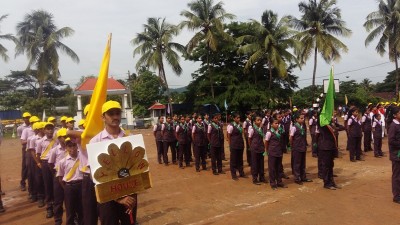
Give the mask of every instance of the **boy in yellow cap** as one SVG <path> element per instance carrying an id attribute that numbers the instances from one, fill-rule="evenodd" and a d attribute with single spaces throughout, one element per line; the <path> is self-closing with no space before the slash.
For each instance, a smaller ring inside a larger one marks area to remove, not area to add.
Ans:
<path id="1" fill-rule="evenodd" d="M 74 126 L 75 120 L 71 117 L 70 117 L 66 119 L 66 125 L 68 130 L 74 130 Z"/>
<path id="2" fill-rule="evenodd" d="M 21 178 L 20 185 L 21 191 L 25 191 L 26 189 L 26 184 L 25 180 L 27 179 L 28 173 L 26 163 L 26 142 L 29 136 L 30 135 L 26 135 L 25 134 L 23 142 L 21 139 L 22 151 L 22 155 L 21 174 Z M 31 115 L 29 112 L 25 112 L 24 114 L 23 112 L 22 118 L 24 122 L 22 125 L 18 126 L 17 131 L 17 135 L 20 139 L 22 135 L 22 134 L 25 129 L 30 129 L 31 131 L 31 126 L 30 121 Z M 30 132 L 26 133 L 28 134 L 32 134 L 34 132 L 32 131 Z"/>
<path id="3" fill-rule="evenodd" d="M 78 123 L 78 127 L 80 131 L 83 131 L 84 129 L 85 119 L 81 119 Z"/>
<path id="4" fill-rule="evenodd" d="M 63 128 L 67 128 L 66 121 L 68 118 L 67 116 L 62 116 L 60 119 L 61 127 Z"/>
<path id="5" fill-rule="evenodd" d="M 117 200 L 108 202 L 106 203 L 98 204 L 99 217 L 102 225 L 113 225 L 121 223 L 124 224 L 136 224 L 137 206 L 137 194 L 126 196 Z M 103 104 L 102 109 L 102 117 L 105 125 L 105 129 L 91 139 L 89 143 L 94 143 L 120 138 L 126 136 L 125 132 L 119 126 L 121 121 L 122 115 L 122 110 L 121 106 L 118 102 L 114 101 L 108 101 Z M 129 214 L 125 213 L 128 212 Z"/>
<path id="6" fill-rule="evenodd" d="M 28 175 L 28 171 L 27 160 L 25 159 L 29 158 L 29 155 L 26 154 L 26 149 L 28 141 L 29 138 L 34 135 L 34 132 L 31 126 L 33 123 L 38 122 L 40 121 L 38 117 L 34 116 L 32 116 L 29 118 L 29 122 L 30 126 L 28 128 L 24 129 L 21 135 L 20 139 L 23 150 L 22 155 L 22 161 L 21 180 L 20 185 L 21 191 L 25 191 L 26 189 L 26 185 L 25 180 L 27 179 Z"/>

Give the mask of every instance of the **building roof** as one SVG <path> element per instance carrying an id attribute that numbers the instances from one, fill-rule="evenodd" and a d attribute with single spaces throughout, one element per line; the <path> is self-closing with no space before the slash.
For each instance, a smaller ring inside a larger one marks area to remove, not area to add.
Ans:
<path id="1" fill-rule="evenodd" d="M 166 108 L 166 106 L 158 102 L 154 103 L 150 108 L 147 109 L 150 110 L 161 110 Z"/>
<path id="2" fill-rule="evenodd" d="M 373 94 L 377 97 L 383 98 L 382 99 L 390 101 L 396 97 L 395 92 L 381 92 L 379 93 L 375 93 Z"/>
<path id="3" fill-rule="evenodd" d="M 91 95 L 96 85 L 97 79 L 98 78 L 87 78 L 80 86 L 75 89 L 74 94 L 77 95 Z M 107 93 L 110 94 L 124 94 L 128 93 L 128 90 L 126 90 L 125 86 L 113 78 L 108 78 L 107 85 Z"/>

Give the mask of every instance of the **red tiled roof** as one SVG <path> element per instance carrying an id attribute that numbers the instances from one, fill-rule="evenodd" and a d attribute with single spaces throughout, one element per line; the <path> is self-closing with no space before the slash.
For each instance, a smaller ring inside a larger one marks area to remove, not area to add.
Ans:
<path id="1" fill-rule="evenodd" d="M 166 107 L 166 106 L 158 102 L 157 102 L 154 104 L 149 108 L 147 109 L 150 110 L 155 110 L 153 109 L 159 110 L 167 108 Z"/>
<path id="2" fill-rule="evenodd" d="M 93 91 L 96 84 L 97 78 L 87 78 L 80 86 L 75 89 L 75 91 Z M 108 78 L 107 85 L 107 90 L 125 90 L 125 87 L 121 83 L 116 80 L 112 78 Z"/>

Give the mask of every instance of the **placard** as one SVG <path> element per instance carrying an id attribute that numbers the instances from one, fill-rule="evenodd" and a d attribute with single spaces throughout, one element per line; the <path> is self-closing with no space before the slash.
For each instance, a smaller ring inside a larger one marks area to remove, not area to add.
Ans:
<path id="1" fill-rule="evenodd" d="M 102 203 L 117 199 L 127 195 L 134 194 L 152 187 L 149 165 L 142 135 L 134 135 L 106 141 L 89 144 L 87 146 L 89 165 L 90 163 L 91 173 L 95 186 L 97 201 Z"/>

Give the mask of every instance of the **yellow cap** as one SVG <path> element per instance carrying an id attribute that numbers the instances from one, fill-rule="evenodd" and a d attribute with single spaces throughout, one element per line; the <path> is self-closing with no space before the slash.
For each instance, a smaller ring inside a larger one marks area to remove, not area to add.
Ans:
<path id="1" fill-rule="evenodd" d="M 66 119 L 66 122 L 68 123 L 72 122 L 75 122 L 75 120 L 71 117 L 70 117 Z"/>
<path id="2" fill-rule="evenodd" d="M 28 112 L 24 112 L 22 116 L 23 118 L 27 117 L 31 117 L 31 114 Z"/>
<path id="3" fill-rule="evenodd" d="M 38 126 L 40 123 L 35 123 L 32 125 L 32 129 L 35 130 L 39 129 Z"/>
<path id="4" fill-rule="evenodd" d="M 39 122 L 41 120 L 36 116 L 31 116 L 29 120 L 30 124 L 31 123 Z"/>
<path id="5" fill-rule="evenodd" d="M 70 142 L 72 142 L 71 138 L 69 137 L 68 136 L 65 140 L 65 143 Z"/>
<path id="6" fill-rule="evenodd" d="M 56 137 L 67 136 L 67 129 L 66 128 L 62 128 L 58 130 L 56 134 L 58 136 Z"/>
<path id="7" fill-rule="evenodd" d="M 47 120 L 47 122 L 51 122 L 56 121 L 56 118 L 54 117 L 49 117 Z"/>
<path id="8" fill-rule="evenodd" d="M 60 120 L 61 121 L 66 121 L 68 118 L 69 117 L 63 116 L 62 116 Z"/>
<path id="9" fill-rule="evenodd" d="M 393 102 L 391 103 L 397 105 L 397 102 Z"/>
<path id="10" fill-rule="evenodd" d="M 110 101 L 105 102 L 102 107 L 102 114 L 103 114 L 111 109 L 119 109 L 121 110 L 122 108 L 119 102 L 110 100 Z"/>
<path id="11" fill-rule="evenodd" d="M 368 103 L 368 107 L 370 105 L 372 105 L 372 103 Z"/>
<path id="12" fill-rule="evenodd" d="M 87 104 L 84 108 L 84 115 L 86 116 L 88 113 L 90 108 L 90 104 Z"/>
<path id="13" fill-rule="evenodd" d="M 34 124 L 38 124 L 38 129 L 43 129 L 45 126 L 47 122 L 39 122 Z"/>
<path id="14" fill-rule="evenodd" d="M 46 122 L 44 126 L 45 127 L 50 126 L 54 127 L 54 124 L 50 122 Z"/>
<path id="15" fill-rule="evenodd" d="M 78 124 L 78 126 L 84 125 L 85 121 L 84 119 L 81 119 Z"/>
<path id="16" fill-rule="evenodd" d="M 388 105 L 391 103 L 387 102 L 384 104 Z"/>

